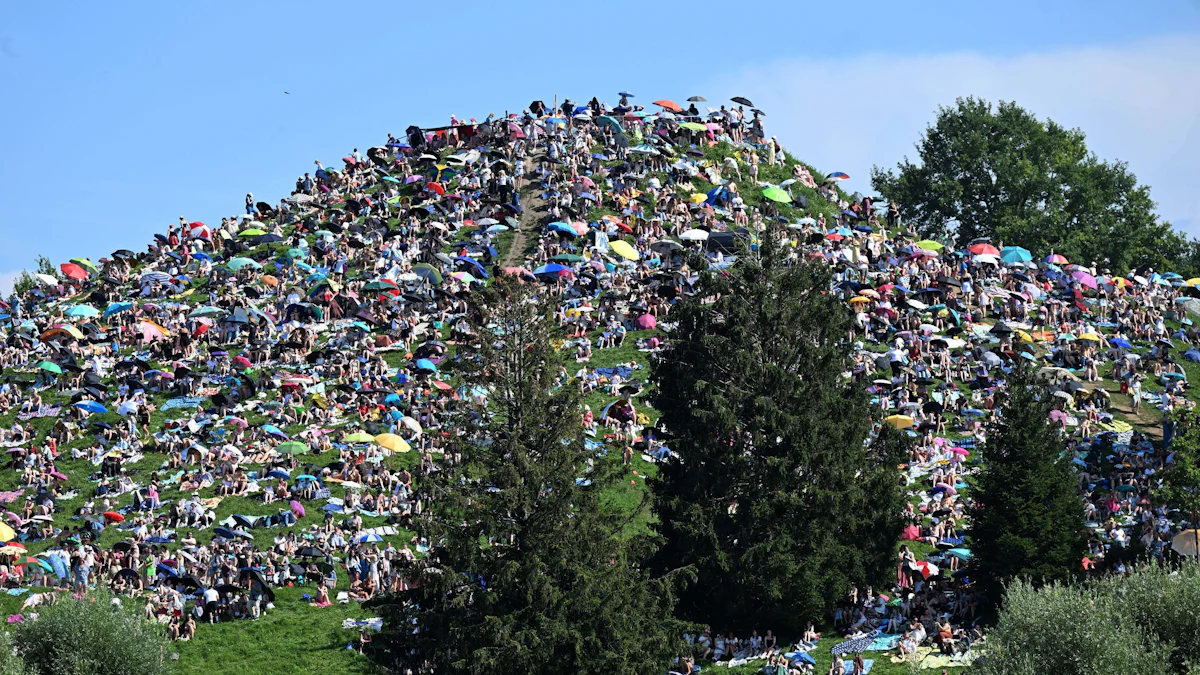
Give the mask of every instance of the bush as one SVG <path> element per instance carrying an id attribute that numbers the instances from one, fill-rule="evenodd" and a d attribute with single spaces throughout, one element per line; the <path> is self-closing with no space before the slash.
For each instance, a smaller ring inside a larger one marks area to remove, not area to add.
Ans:
<path id="1" fill-rule="evenodd" d="M 169 644 L 164 629 L 161 625 L 145 621 L 138 609 L 112 603 L 114 596 L 105 591 L 95 591 L 82 600 L 61 599 L 56 604 L 43 608 L 36 619 L 15 625 L 14 636 L 29 675 L 158 675 L 169 672 L 165 657 Z"/>
<path id="2" fill-rule="evenodd" d="M 988 656 L 978 661 L 971 673 L 981 675 L 1035 675 L 1046 673 L 1061 675 L 1122 675 L 1132 673 L 1170 673 L 1169 647 L 1137 625 L 1123 609 L 1121 599 L 1117 595 L 1097 586 L 1067 586 L 1056 583 L 1038 589 L 1023 580 L 1009 586 L 998 625 L 989 635 L 990 650 Z"/>
<path id="3" fill-rule="evenodd" d="M 26 675 L 26 670 L 23 658 L 16 652 L 14 642 L 11 634 L 0 630 L 0 675 Z"/>
<path id="4" fill-rule="evenodd" d="M 1193 563 L 1186 563 L 1178 571 L 1155 565 L 1140 569 L 1128 577 L 1109 580 L 1101 583 L 1101 589 L 1111 594 L 1136 624 L 1171 648 L 1170 657 L 1175 673 L 1200 672 L 1200 611 L 1200 569 Z"/>

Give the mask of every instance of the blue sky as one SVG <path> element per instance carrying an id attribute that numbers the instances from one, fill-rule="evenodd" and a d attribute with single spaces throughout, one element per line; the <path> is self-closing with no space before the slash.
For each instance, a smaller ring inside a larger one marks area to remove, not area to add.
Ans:
<path id="1" fill-rule="evenodd" d="M 772 2 L 455 3 L 422 5 L 375 2 L 332 4 L 299 2 L 111 3 L 5 3 L 0 9 L 0 129 L 0 180 L 6 204 L 0 212 L 0 291 L 41 252 L 58 263 L 77 255 L 97 257 L 122 247 L 137 248 L 179 216 L 205 221 L 238 212 L 245 192 L 275 200 L 317 159 L 333 163 L 353 147 L 364 149 L 411 124 L 444 124 L 451 114 L 470 117 L 521 109 L 533 98 L 608 96 L 625 87 L 644 101 L 701 94 L 714 101 L 747 95 L 768 112 L 769 129 L 792 151 L 826 171 L 848 171 L 853 189 L 867 189 L 866 173 L 871 165 L 892 165 L 908 152 L 938 105 L 968 94 L 1016 100 L 1038 113 L 1084 130 L 1098 155 L 1124 159 L 1151 186 L 1164 217 L 1200 235 L 1200 163 L 1200 0 L 1157 2 L 863 2 L 851 4 Z"/>

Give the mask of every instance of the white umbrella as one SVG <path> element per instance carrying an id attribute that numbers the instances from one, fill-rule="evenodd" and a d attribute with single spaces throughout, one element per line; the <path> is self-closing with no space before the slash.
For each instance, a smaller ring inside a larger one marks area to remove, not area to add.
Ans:
<path id="1" fill-rule="evenodd" d="M 709 232 L 701 229 L 690 229 L 679 235 L 679 238 L 686 241 L 706 241 L 709 237 Z"/>
<path id="2" fill-rule="evenodd" d="M 54 286 L 59 284 L 59 280 L 52 276 L 46 274 L 40 273 L 35 273 L 35 278 L 42 283 L 50 286 Z"/>

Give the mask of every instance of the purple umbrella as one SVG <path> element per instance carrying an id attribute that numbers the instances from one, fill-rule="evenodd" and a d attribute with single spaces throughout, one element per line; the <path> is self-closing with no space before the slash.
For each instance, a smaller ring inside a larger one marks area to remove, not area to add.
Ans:
<path id="1" fill-rule="evenodd" d="M 1071 276 L 1084 286 L 1093 289 L 1097 289 L 1098 285 L 1094 276 L 1082 271 L 1074 271 Z"/>

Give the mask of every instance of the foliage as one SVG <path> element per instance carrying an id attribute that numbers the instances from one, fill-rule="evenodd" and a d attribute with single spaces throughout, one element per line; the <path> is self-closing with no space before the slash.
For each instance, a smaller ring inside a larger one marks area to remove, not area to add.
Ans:
<path id="1" fill-rule="evenodd" d="M 1200 513 L 1200 422 L 1194 419 L 1179 419 L 1176 426 L 1177 432 L 1171 443 L 1172 461 L 1159 476 L 1163 486 L 1155 491 L 1155 500 L 1183 512 L 1194 527 L 1200 527 L 1198 520 Z"/>
<path id="2" fill-rule="evenodd" d="M 961 242 L 985 236 L 1008 243 L 1017 243 L 1038 253 L 1059 252 L 1073 262 L 1098 265 L 1122 273 L 1134 266 L 1151 265 L 1160 270 L 1171 261 L 1186 264 L 1194 258 L 1194 245 L 1156 216 L 1148 187 L 1139 184 L 1124 162 L 1104 162 L 1088 151 L 1081 130 L 1065 128 L 1050 120 L 1043 121 L 1014 103 L 1001 101 L 997 106 L 976 98 L 959 98 L 953 107 L 943 107 L 918 143 L 919 165 L 905 158 L 895 171 L 872 169 L 872 185 L 886 197 L 897 201 L 923 237 L 956 234 Z"/>
<path id="3" fill-rule="evenodd" d="M 671 657 L 682 652 L 681 637 L 687 626 L 672 619 L 671 579 L 651 579 L 639 563 L 652 548 L 645 535 L 622 539 L 621 532 L 628 518 L 601 500 L 601 492 L 624 478 L 617 462 L 591 456 L 584 442 L 581 423 L 581 393 L 575 384 L 556 382 L 558 355 L 550 341 L 553 331 L 546 304 L 537 302 L 530 288 L 507 277 L 473 295 L 473 328 L 480 338 L 473 348 L 460 345 L 458 362 L 467 395 L 447 425 L 456 433 L 449 452 L 460 452 L 464 461 L 426 480 L 434 486 L 424 500 L 430 505 L 417 524 L 418 532 L 434 545 L 429 558 L 414 566 L 417 588 L 379 603 L 386 623 L 373 656 L 387 668 L 443 673 L 560 673 L 565 672 L 662 673 Z M 476 395 L 486 391 L 486 403 Z"/>
<path id="4" fill-rule="evenodd" d="M 977 675 L 1034 675 L 1045 673 L 1060 675 L 1122 675 L 1130 673 L 1157 673 L 1170 672 L 1167 647 L 1131 620 L 1122 610 L 1122 600 L 1116 595 L 1092 586 L 1071 586 L 1055 583 L 1039 587 L 1019 579 L 1008 588 L 998 623 L 988 636 L 989 654 L 976 662 L 971 672 Z"/>
<path id="5" fill-rule="evenodd" d="M 20 295 L 38 286 L 38 281 L 27 271 L 23 270 L 14 282 L 13 287 L 13 293 Z M 50 260 L 46 257 L 42 255 L 38 255 L 36 260 L 37 264 L 37 272 L 57 278 L 61 278 L 61 276 Z"/>
<path id="6" fill-rule="evenodd" d="M 0 631 L 0 675 L 26 675 L 26 669 L 24 660 L 16 649 L 12 635 L 5 631 Z"/>
<path id="7" fill-rule="evenodd" d="M 848 368 L 842 344 L 850 318 L 845 307 L 828 289 L 827 270 L 807 263 L 787 264 L 786 253 L 768 235 L 758 253 L 744 252 L 738 264 L 727 271 L 703 272 L 696 295 L 680 301 L 670 316 L 679 323 L 671 335 L 672 350 L 653 365 L 653 400 L 676 456 L 664 464 L 652 485 L 659 531 L 666 541 L 655 561 L 657 570 L 694 569 L 700 581 L 680 598 L 686 616 L 722 627 L 771 626 L 781 633 L 799 632 L 806 620 L 819 619 L 856 584 L 885 582 L 893 562 L 903 500 L 893 472 L 905 453 L 903 440 L 887 431 L 878 444 L 866 445 L 872 423 L 866 394 L 842 376 Z"/>
<path id="8" fill-rule="evenodd" d="M 114 596 L 103 590 L 95 590 L 80 600 L 65 598 L 50 606 L 40 608 L 36 620 L 15 624 L 14 637 L 31 675 L 124 675 L 130 673 L 152 675 L 169 672 L 165 656 L 169 648 L 164 626 L 144 620 L 141 609 L 130 604 L 113 604 Z"/>
<path id="9" fill-rule="evenodd" d="M 1200 614 L 1196 611 L 1200 604 L 1200 568 L 1191 560 L 1174 570 L 1157 564 L 1139 568 L 1127 577 L 1113 577 L 1100 583 L 1100 589 L 1116 598 L 1118 606 L 1139 626 L 1171 648 L 1171 659 L 1174 671 L 1179 673 L 1200 672 Z"/>
<path id="10" fill-rule="evenodd" d="M 993 602 L 999 600 L 1003 583 L 1027 577 L 1034 585 L 1055 581 L 1069 581 L 1080 566 L 1085 546 L 1082 502 L 1077 493 L 1069 462 L 1063 455 L 1060 435 L 1048 423 L 1052 398 L 1046 389 L 1035 384 L 1028 370 L 1017 370 L 1012 374 L 999 419 L 990 426 L 983 452 L 985 464 L 976 481 L 975 502 L 969 538 L 974 555 L 975 574 Z"/>

